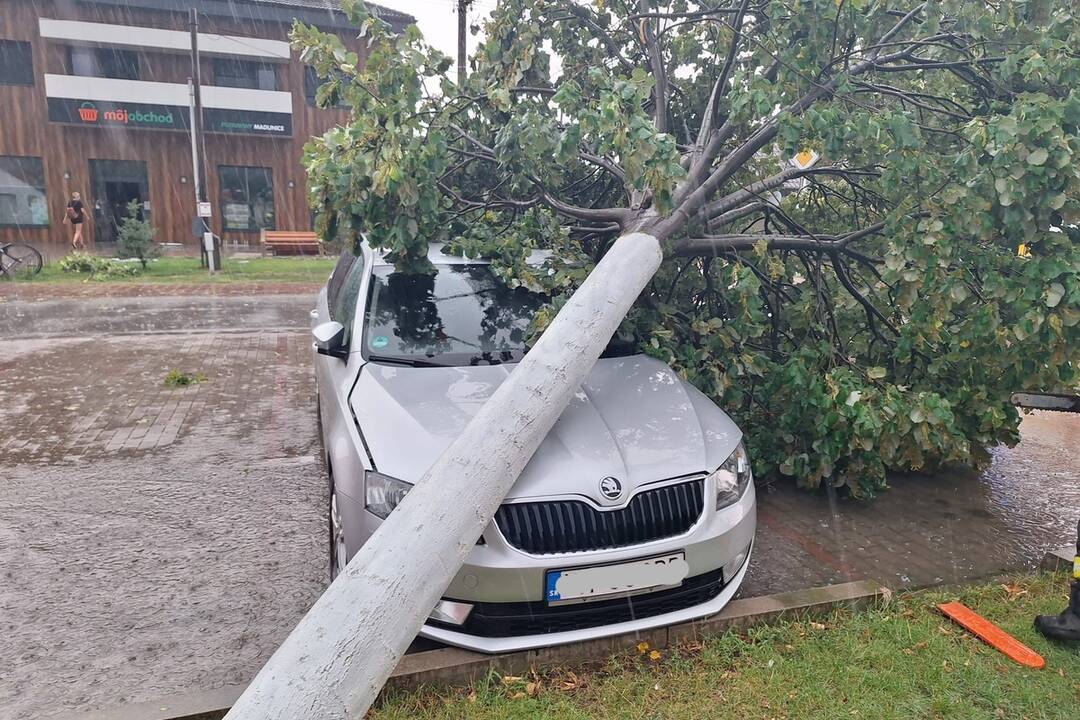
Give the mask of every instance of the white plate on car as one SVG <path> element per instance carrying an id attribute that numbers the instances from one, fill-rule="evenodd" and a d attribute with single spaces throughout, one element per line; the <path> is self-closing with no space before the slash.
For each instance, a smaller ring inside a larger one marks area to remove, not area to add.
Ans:
<path id="1" fill-rule="evenodd" d="M 547 571 L 545 585 L 545 599 L 549 605 L 556 605 L 588 602 L 676 587 L 682 584 L 689 571 L 683 552 L 679 551 L 647 559 L 618 564 L 563 570 Z"/>

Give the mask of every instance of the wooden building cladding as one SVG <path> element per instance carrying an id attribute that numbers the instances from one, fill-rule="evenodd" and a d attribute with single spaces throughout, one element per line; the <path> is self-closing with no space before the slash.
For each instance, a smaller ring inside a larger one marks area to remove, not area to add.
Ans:
<path id="1" fill-rule="evenodd" d="M 151 0 L 120 3 L 110 0 L 1 0 L 0 5 L 0 58 L 17 58 L 28 49 L 32 72 L 0 72 L 0 242 L 22 241 L 47 244 L 66 243 L 70 228 L 63 223 L 67 203 L 73 191 L 82 193 L 89 221 L 84 230 L 87 241 L 108 240 L 102 193 L 103 178 L 113 178 L 108 188 L 140 193 L 160 241 L 197 244 L 191 229 L 196 208 L 190 139 L 187 130 L 134 127 L 116 104 L 79 102 L 80 86 L 117 87 L 131 107 L 161 108 L 151 97 L 144 106 L 140 93 L 179 92 L 175 84 L 187 84 L 191 71 L 189 53 L 155 47 L 132 47 L 128 38 L 122 51 L 108 50 L 124 62 L 137 57 L 138 82 L 75 76 L 71 63 L 85 60 L 93 48 L 110 48 L 106 43 L 41 37 L 41 18 L 130 27 L 133 38 L 144 28 L 188 32 L 188 6 L 221 5 L 213 0 L 173 3 Z M 348 120 L 345 110 L 312 108 L 305 96 L 305 68 L 293 51 L 261 66 L 272 68 L 273 79 L 261 78 L 279 93 L 231 92 L 235 109 L 216 111 L 229 117 L 267 108 L 242 106 L 248 96 L 256 106 L 264 96 L 291 106 L 291 115 L 265 116 L 287 118 L 292 132 L 281 132 L 285 125 L 246 125 L 279 132 L 260 135 L 242 131 L 205 133 L 207 198 L 213 206 L 212 229 L 227 243 L 257 243 L 258 227 L 243 232 L 224 227 L 222 177 L 228 183 L 272 184 L 272 205 L 262 198 L 254 211 L 279 230 L 311 229 L 304 171 L 299 163 L 306 140 Z M 300 10 L 289 12 L 289 2 L 238 0 L 247 12 L 239 14 L 200 12 L 199 33 L 229 36 L 241 46 L 244 38 L 287 41 L 293 13 L 308 21 L 329 15 L 324 0 L 322 13 Z M 237 84 L 226 75 L 246 66 L 220 53 L 200 57 L 204 98 L 209 86 Z M 364 48 L 337 12 L 330 28 L 363 57 Z M 22 198 L 9 186 L 26 185 L 26 175 L 39 177 L 44 187 L 30 191 L 35 197 Z M 137 116 L 165 124 L 165 111 L 150 110 Z M 55 122 L 65 102 L 72 117 L 68 122 Z M 239 205 L 233 203 L 231 224 L 236 227 Z M 58 93 L 77 96 L 73 99 L 57 99 Z M 395 13 L 392 22 L 408 18 Z M 224 188 L 232 196 L 237 188 Z"/>

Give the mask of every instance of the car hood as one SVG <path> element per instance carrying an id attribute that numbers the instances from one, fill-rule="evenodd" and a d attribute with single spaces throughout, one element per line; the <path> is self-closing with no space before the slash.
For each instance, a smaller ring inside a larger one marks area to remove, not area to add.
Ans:
<path id="1" fill-rule="evenodd" d="M 577 495 L 591 499 L 597 506 L 620 504 L 639 486 L 660 480 L 715 470 L 735 448 L 742 434 L 732 421 L 702 393 L 680 379 L 667 364 L 639 355 L 599 360 L 526 467 L 507 497 L 514 499 Z M 366 363 L 349 398 L 377 471 L 415 484 L 459 433 L 516 366 L 504 365 L 434 368 L 412 368 Z M 617 477 L 626 491 L 618 502 L 605 499 L 599 491 L 599 482 L 605 477 Z"/>

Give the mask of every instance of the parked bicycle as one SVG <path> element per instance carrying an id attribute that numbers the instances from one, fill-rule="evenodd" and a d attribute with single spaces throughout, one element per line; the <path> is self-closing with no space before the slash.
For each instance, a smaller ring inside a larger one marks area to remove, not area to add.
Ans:
<path id="1" fill-rule="evenodd" d="M 9 243 L 0 245 L 0 277 L 15 279 L 32 276 L 38 274 L 43 266 L 42 256 L 38 250 L 26 243 Z"/>

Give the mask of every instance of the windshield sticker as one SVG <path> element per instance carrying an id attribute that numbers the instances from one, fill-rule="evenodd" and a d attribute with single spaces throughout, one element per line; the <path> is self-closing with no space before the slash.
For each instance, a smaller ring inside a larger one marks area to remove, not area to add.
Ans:
<path id="1" fill-rule="evenodd" d="M 389 343 L 389 338 L 383 335 L 379 335 L 371 338 L 369 345 L 373 349 L 381 349 L 386 347 Z"/>

